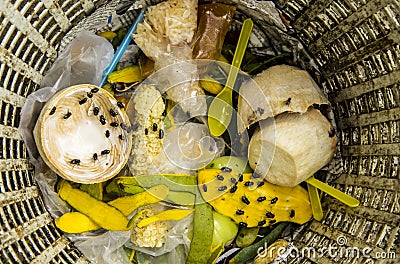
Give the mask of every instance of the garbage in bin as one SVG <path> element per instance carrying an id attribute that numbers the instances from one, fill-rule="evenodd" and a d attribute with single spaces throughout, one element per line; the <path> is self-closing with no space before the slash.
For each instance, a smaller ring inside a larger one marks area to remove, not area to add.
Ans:
<path id="1" fill-rule="evenodd" d="M 159 127 L 164 125 L 162 124 L 167 120 L 171 126 L 171 131 L 174 129 L 180 129 L 180 125 L 179 127 L 177 120 L 175 120 L 176 116 L 172 115 L 168 116 L 168 111 L 165 116 L 162 111 L 161 117 L 157 117 L 159 118 L 159 120 L 163 119 L 163 122 L 150 122 L 148 121 L 153 119 L 147 117 L 152 117 L 151 114 L 153 110 L 154 105 L 150 104 L 150 108 L 144 109 L 144 111 L 146 118 L 147 119 L 142 121 L 145 122 L 145 123 L 143 127 L 142 135 L 144 135 L 143 140 L 139 140 L 138 143 L 143 143 L 143 142 L 151 144 L 151 140 L 149 139 L 155 139 L 158 137 L 157 141 L 158 140 L 163 139 L 167 139 L 169 133 L 162 128 Z M 178 112 L 183 112 L 183 116 L 186 113 L 190 118 L 189 121 L 192 122 L 197 123 L 201 123 L 202 121 L 201 117 L 196 116 L 194 116 L 198 118 L 194 120 L 190 120 L 193 116 L 193 113 L 198 114 L 204 115 L 205 113 L 202 111 L 198 112 L 194 112 L 190 111 L 192 109 L 187 105 L 193 105 L 193 101 L 188 101 L 191 103 L 189 104 L 180 105 L 181 109 L 178 110 Z M 140 86 L 134 87 L 136 89 L 131 100 L 126 106 L 127 112 L 130 108 L 131 107 L 136 108 L 136 106 L 139 110 L 139 105 L 141 106 L 148 107 L 142 103 L 144 102 L 135 102 L 133 99 L 137 93 L 145 86 L 138 85 Z M 139 249 L 135 250 L 138 251 L 136 255 L 136 259 L 145 259 L 150 258 L 146 255 L 149 255 L 155 257 L 164 256 L 159 258 L 160 261 L 163 257 L 167 257 L 163 254 L 159 255 L 153 253 L 144 252 Z M 147 192 L 150 186 L 142 186 L 139 184 L 130 184 L 133 185 L 129 187 L 134 187 L 132 186 L 139 187 L 134 191 L 137 193 L 130 193 L 133 195 L 138 195 L 142 192 Z M 224 77 L 224 73 L 223 68 L 227 66 L 225 65 L 218 67 L 218 72 L 217 73 L 213 72 L 214 76 L 213 77 L 214 80 L 217 80 L 219 77 L 222 81 Z M 228 146 L 226 150 L 229 151 L 227 154 L 234 155 L 236 154 L 243 155 L 243 149 L 232 149 L 230 145 L 231 142 L 230 142 L 226 144 L 228 145 Z M 189 254 L 189 260 L 194 258 L 193 257 L 192 253 L 193 247 L 190 252 L 187 252 L 187 248 L 182 251 L 182 258 L 185 258 L 186 254 Z M 217 251 L 213 251 L 207 252 L 211 255 L 208 257 L 215 257 L 219 255 L 223 251 L 219 251 L 215 250 Z M 194 224 L 193 228 L 193 232 L 194 236 L 192 242 L 197 240 L 198 239 L 196 231 L 196 228 L 200 228 Z M 195 80 L 196 80 L 202 76 L 197 77 L 195 72 L 189 72 L 191 73 L 190 77 L 190 81 Z M 261 63 L 259 61 L 259 65 L 255 68 L 262 67 L 267 67 L 272 66 L 265 62 Z M 214 155 L 213 157 L 215 157 L 222 154 L 220 150 L 215 151 L 215 149 L 210 153 Z M 200 148 L 200 155 L 204 155 L 205 151 L 207 148 L 197 146 L 192 148 L 195 149 L 196 147 Z M 179 100 L 175 98 L 174 99 L 170 97 L 169 99 L 172 101 L 171 105 L 179 104 Z M 112 207 L 117 208 L 115 205 L 109 204 L 106 205 L 105 201 L 103 201 L 101 206 L 107 206 L 104 208 Z M 249 201 L 246 196 L 242 196 L 242 200 L 244 204 L 248 205 Z M 229 57 L 229 51 L 232 49 L 229 49 L 229 45 L 225 46 L 226 57 Z M 201 88 L 198 83 L 193 84 L 193 82 L 190 87 L 191 90 L 194 86 L 195 88 L 196 89 Z M 200 205 L 199 207 L 197 211 L 197 205 L 192 204 L 195 206 L 195 212 L 198 211 L 203 210 L 209 210 L 211 208 L 201 209 Z M 91 193 L 86 189 L 85 191 L 85 187 L 79 186 L 81 190 L 81 192 L 86 192 L 93 195 L 93 193 Z M 256 63 L 258 58 L 259 54 L 261 53 L 257 54 L 256 58 L 249 58 L 249 61 L 254 60 L 251 62 Z M 153 83 L 153 89 L 157 89 L 157 88 L 163 92 L 158 86 L 161 84 L 157 83 Z M 126 190 L 124 189 L 121 190 L 121 186 L 116 183 L 116 185 L 117 191 L 121 191 L 123 192 Z M 221 190 L 217 190 L 222 192 L 227 190 L 227 187 L 228 186 L 220 186 Z M 200 186 L 204 192 L 207 192 L 207 185 L 203 185 L 201 186 Z M 127 129 L 131 129 L 133 131 L 138 128 L 134 126 L 128 126 Z M 195 64 L 195 68 L 192 63 L 192 65 L 184 65 L 190 67 L 194 69 L 200 65 Z M 259 221 L 259 222 L 264 224 L 259 224 L 260 228 L 265 226 L 264 220 Z M 241 222 L 237 224 L 242 228 L 246 226 L 244 226 L 244 222 Z M 164 94 L 160 93 L 158 95 L 157 93 L 155 98 L 159 98 L 163 96 L 163 95 Z M 130 244 L 126 244 L 126 238 L 122 239 L 121 240 L 125 246 Z M 208 143 L 213 144 L 218 141 L 218 139 L 214 139 L 214 141 L 209 141 Z M 251 181 L 248 184 L 243 186 L 249 187 L 252 187 Z M 193 219 L 202 219 L 200 218 L 196 218 L 200 216 L 195 214 Z M 289 60 L 286 62 L 293 64 L 294 60 Z M 77 164 L 70 164 L 79 166 L 81 164 L 78 162 L 73 162 Z M 85 212 L 87 211 L 82 210 L 81 214 L 90 214 Z M 200 103 L 201 106 L 200 109 L 204 109 L 204 104 Z M 100 186 L 100 188 L 105 188 L 109 187 L 109 185 L 105 186 Z M 70 188 L 77 189 L 78 185 L 76 185 Z M 168 106 L 169 102 L 164 106 L 164 108 L 168 108 Z M 112 201 L 115 201 L 120 198 L 110 201 L 108 201 L 108 203 L 112 203 Z M 254 178 L 258 177 L 260 175 L 254 174 Z M 143 176 L 141 175 L 134 175 L 133 180 L 137 176 Z M 109 182 L 110 186 L 110 190 L 112 186 L 111 184 L 114 182 Z M 202 97 L 200 97 L 202 102 L 205 102 Z M 249 57 L 251 57 L 252 53 L 248 53 Z M 210 136 L 205 133 L 205 137 L 209 137 Z M 184 177 L 189 177 L 190 173 L 189 173 Z M 50 190 L 46 187 L 44 187 L 44 190 Z M 157 160 L 157 157 L 158 153 L 157 152 L 155 156 Z M 229 191 L 234 190 L 233 186 Z M 40 179 L 41 175 L 38 175 L 38 179 Z M 267 61 L 271 59 L 269 58 L 264 60 Z M 240 179 L 240 175 L 237 180 L 238 182 Z M 104 233 L 106 234 L 111 236 L 110 233 Z M 131 153 L 132 155 L 136 155 L 136 153 Z M 100 198 L 100 200 L 104 200 L 104 196 L 103 198 Z M 197 169 L 202 168 L 200 165 Z M 176 176 L 176 175 L 173 177 L 182 177 L 180 176 Z M 149 133 L 152 132 L 157 132 L 157 134 L 155 133 Z M 167 245 L 167 242 L 163 242 L 166 243 L 163 245 Z M 148 148 L 149 145 L 144 146 Z M 204 91 L 200 92 L 205 94 Z M 196 200 L 196 202 L 198 197 L 200 199 L 197 195 Z M 122 246 L 121 247 L 117 249 L 122 249 Z M 171 74 L 171 71 L 167 72 Z M 147 81 L 142 82 L 145 84 L 146 82 Z M 198 104 L 194 104 L 195 107 Z M 210 146 L 208 149 L 212 149 Z M 231 192 L 236 192 L 237 190 L 233 191 Z M 172 197 L 174 197 L 174 194 L 172 194 Z M 119 250 L 115 250 L 119 252 L 121 251 Z M 153 81 L 154 79 L 149 78 Z M 224 141 L 227 142 L 226 138 Z M 92 159 L 96 160 L 94 157 Z M 223 167 L 223 168 L 228 169 L 228 168 Z M 68 202 L 68 199 L 65 200 Z M 76 209 L 79 211 L 79 209 L 75 208 Z M 146 216 L 149 217 L 153 217 L 151 216 Z M 173 46 L 171 50 L 173 50 Z M 204 164 L 204 166 L 206 165 L 208 164 Z M 155 176 L 154 174 L 151 176 Z M 226 187 L 226 188 L 222 188 L 222 187 Z M 177 253 L 178 249 L 176 249 Z M 181 60 L 180 58 L 178 61 Z M 44 198 L 47 199 L 48 201 L 48 198 Z M 192 247 L 194 244 L 193 242 Z M 172 59 L 175 60 L 175 58 Z M 254 65 L 251 66 L 254 67 Z M 218 177 L 217 180 L 219 180 Z M 142 188 L 142 190 L 139 189 Z M 241 214 L 240 211 L 239 214 Z M 79 243 L 76 244 L 79 245 Z M 140 48 L 140 43 L 139 46 Z M 167 50 L 168 52 L 168 47 Z M 151 98 L 150 101 L 151 103 Z M 140 100 L 135 100 L 138 101 Z M 155 100 L 158 101 L 160 100 Z M 258 110 L 260 109 L 255 109 Z M 69 113 L 68 111 L 67 114 Z M 153 138 L 150 137 L 152 136 Z M 178 164 L 179 166 L 179 161 Z M 235 186 L 237 185 L 232 185 Z M 240 210 L 242 209 L 237 209 Z M 167 220 L 168 222 L 168 217 Z M 95 219 L 90 219 L 93 220 Z M 94 220 L 97 221 L 99 220 Z M 164 253 L 166 252 L 165 250 Z M 206 144 L 207 145 L 207 141 Z"/>

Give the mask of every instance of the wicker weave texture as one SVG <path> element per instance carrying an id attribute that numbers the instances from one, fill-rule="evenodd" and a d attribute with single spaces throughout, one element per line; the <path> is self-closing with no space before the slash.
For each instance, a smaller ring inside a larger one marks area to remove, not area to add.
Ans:
<path id="1" fill-rule="evenodd" d="M 399 195 L 400 119 L 400 2 L 396 0 L 344 0 L 277 0 L 277 4 L 292 23 L 297 35 L 305 45 L 322 71 L 323 87 L 331 100 L 337 119 L 339 133 L 341 137 L 344 172 L 332 185 L 360 199 L 361 207 L 352 210 L 326 196 L 324 200 L 325 217 L 321 223 L 315 221 L 298 233 L 296 247 L 312 246 L 319 248 L 335 242 L 340 235 L 347 238 L 347 246 L 370 247 L 374 252 L 391 251 L 396 253 L 396 259 L 360 258 L 356 259 L 333 257 L 327 255 L 317 258 L 290 258 L 289 263 L 400 263 L 400 199 Z M 29 162 L 25 148 L 17 129 L 20 117 L 20 112 L 26 96 L 37 89 L 41 80 L 60 50 L 73 38 L 78 23 L 91 30 L 93 20 L 85 18 L 100 7 L 104 1 L 81 0 L 77 1 L 0 0 L 0 171 L 0 263 L 86 263 L 86 259 L 55 227 L 50 216 L 46 211 L 39 191 L 35 183 L 33 169 Z M 99 17 L 106 12 L 97 12 Z"/>
<path id="2" fill-rule="evenodd" d="M 40 1 L 2 1 L 0 3 L 0 98 L 1 102 L 0 133 L 0 168 L 1 172 L 0 185 L 0 263 L 86 263 L 86 259 L 55 227 L 52 219 L 45 209 L 44 205 L 34 178 L 33 168 L 28 159 L 26 150 L 17 129 L 20 118 L 20 112 L 27 96 L 38 88 L 45 72 L 57 56 L 57 51 L 61 40 L 71 27 L 98 7 L 101 1 L 84 0 L 80 1 L 54 1 L 50 0 Z"/>
<path id="3" fill-rule="evenodd" d="M 399 170 L 400 148 L 400 39 L 400 10 L 399 1 L 318 1 L 294 1 L 279 2 L 295 29 L 322 71 L 324 89 L 332 103 L 337 120 L 342 146 L 341 150 L 344 161 L 344 172 L 332 185 L 359 199 L 362 205 L 355 209 L 351 209 L 326 196 L 324 206 L 326 212 L 322 224 L 314 221 L 300 239 L 298 246 L 321 247 L 336 243 L 339 236 L 344 236 L 347 240 L 346 246 L 364 248 L 370 246 L 372 258 L 350 258 L 331 257 L 326 254 L 321 258 L 303 259 L 307 262 L 324 263 L 399 263 L 400 259 L 400 199 Z M 392 252 L 389 258 L 378 260 L 376 252 Z"/>

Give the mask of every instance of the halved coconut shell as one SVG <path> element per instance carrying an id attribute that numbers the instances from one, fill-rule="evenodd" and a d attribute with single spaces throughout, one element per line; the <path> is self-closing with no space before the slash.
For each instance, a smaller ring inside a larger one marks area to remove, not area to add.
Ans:
<path id="1" fill-rule="evenodd" d="M 304 114 L 294 113 L 285 113 L 278 116 L 274 119 L 272 118 L 260 121 L 260 128 L 257 128 L 252 137 L 249 146 L 249 163 L 256 173 L 265 177 L 264 179 L 271 183 L 283 186 L 292 187 L 307 179 L 324 166 L 333 158 L 338 140 L 331 124 L 318 110 L 311 108 Z"/>
<path id="2" fill-rule="evenodd" d="M 256 76 L 254 78 L 243 83 L 240 89 L 240 95 L 238 103 L 238 111 L 239 115 L 242 120 L 238 123 L 238 128 L 239 132 L 243 132 L 249 126 L 261 120 L 269 118 L 285 112 L 305 113 L 310 106 L 315 105 L 330 105 L 328 100 L 318 86 L 307 72 L 296 67 L 285 65 L 278 65 L 269 68 Z"/>
<path id="3" fill-rule="evenodd" d="M 62 90 L 56 94 L 46 103 L 41 112 L 34 130 L 34 138 L 40 154 L 46 164 L 54 171 L 65 179 L 81 183 L 95 183 L 104 181 L 116 175 L 126 164 L 132 144 L 132 138 L 125 129 L 130 126 L 129 120 L 122 106 L 107 91 L 93 85 L 83 84 L 70 87 Z"/>

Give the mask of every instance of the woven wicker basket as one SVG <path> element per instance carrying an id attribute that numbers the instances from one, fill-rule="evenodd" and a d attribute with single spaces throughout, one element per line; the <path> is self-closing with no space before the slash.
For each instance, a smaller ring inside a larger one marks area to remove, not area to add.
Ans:
<path id="1" fill-rule="evenodd" d="M 400 125 L 400 0 L 277 0 L 277 4 L 290 20 L 299 38 L 304 44 L 322 72 L 324 90 L 328 94 L 338 121 L 338 131 L 341 136 L 341 152 L 344 164 L 343 174 L 330 184 L 361 200 L 359 208 L 351 209 L 328 197 L 323 200 L 324 218 L 321 222 L 315 221 L 301 229 L 296 239 L 298 250 L 308 246 L 320 249 L 336 242 L 338 237 L 345 238 L 347 247 L 371 248 L 370 257 L 334 255 L 326 253 L 321 256 L 305 256 L 288 259 L 289 263 L 400 263 L 400 195 L 399 191 Z M 33 168 L 29 161 L 25 147 L 17 129 L 20 118 L 20 112 L 27 96 L 38 88 L 42 78 L 58 54 L 74 36 L 78 30 L 84 28 L 93 30 L 96 20 L 92 16 L 108 16 L 102 9 L 115 9 L 117 0 L 104 7 L 102 0 L 59 1 L 47 0 L 0 0 L 0 92 L 1 105 L 0 136 L 0 263 L 85 263 L 89 261 L 55 227 L 52 218 L 46 210 L 38 188 L 35 182 Z M 134 17 L 127 14 L 122 21 L 128 26 Z M 386 255 L 381 252 L 393 252 Z"/>

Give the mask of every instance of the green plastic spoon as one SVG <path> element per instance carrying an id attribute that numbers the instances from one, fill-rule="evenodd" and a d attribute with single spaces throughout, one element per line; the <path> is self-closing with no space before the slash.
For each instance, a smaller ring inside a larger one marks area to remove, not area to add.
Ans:
<path id="1" fill-rule="evenodd" d="M 339 190 L 332 187 L 327 184 L 320 181 L 316 179 L 315 180 L 314 175 L 305 181 L 309 184 L 319 189 L 333 197 L 350 207 L 356 207 L 358 206 L 360 202 L 356 199 L 344 193 Z"/>
<path id="2" fill-rule="evenodd" d="M 208 123 L 210 131 L 213 136 L 218 136 L 222 135 L 227 128 L 231 120 L 232 114 L 232 90 L 236 81 L 239 70 L 253 27 L 253 23 L 251 19 L 246 19 L 243 23 L 238 42 L 228 76 L 226 84 L 223 90 L 215 97 L 210 106 L 208 112 Z"/>

